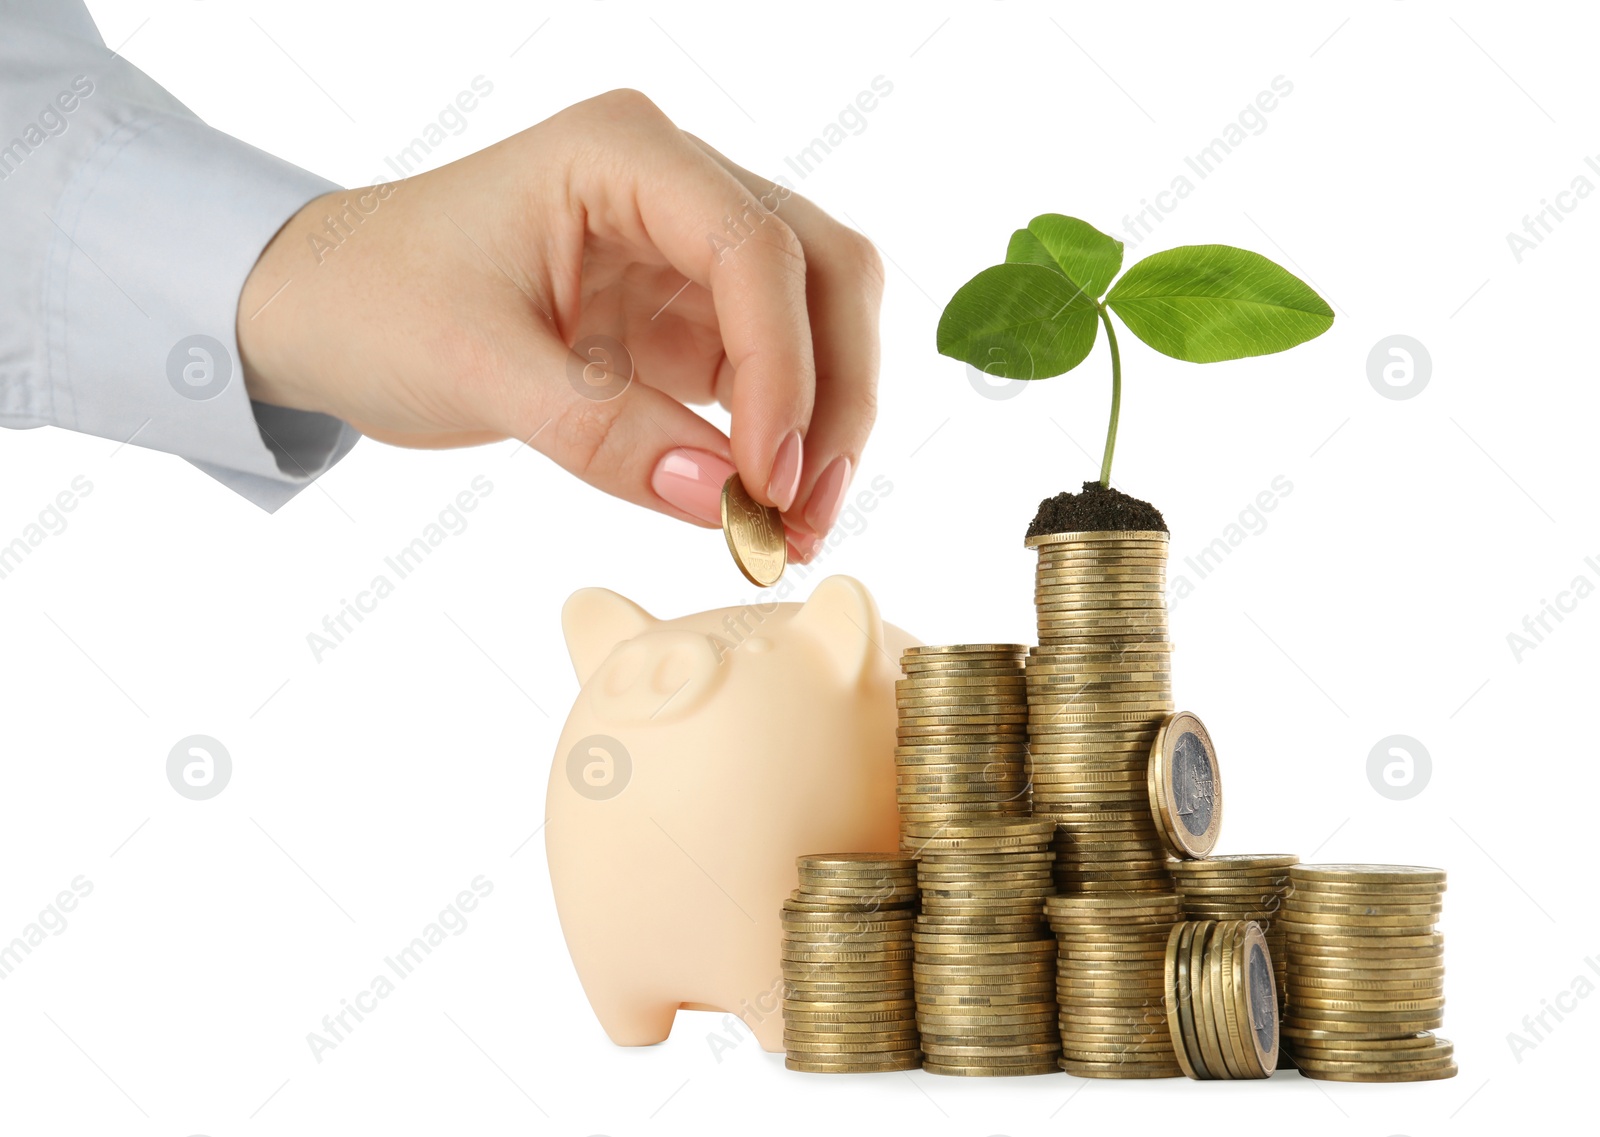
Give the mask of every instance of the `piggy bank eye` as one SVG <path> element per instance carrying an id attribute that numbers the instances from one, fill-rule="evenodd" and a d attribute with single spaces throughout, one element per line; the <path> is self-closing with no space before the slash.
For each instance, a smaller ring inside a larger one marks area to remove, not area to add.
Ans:
<path id="1" fill-rule="evenodd" d="M 614 650 L 591 685 L 595 710 L 607 719 L 618 724 L 648 722 L 665 723 L 690 713 L 710 695 L 725 668 L 718 667 L 717 654 L 708 636 L 681 631 L 664 631 L 644 634 Z"/>

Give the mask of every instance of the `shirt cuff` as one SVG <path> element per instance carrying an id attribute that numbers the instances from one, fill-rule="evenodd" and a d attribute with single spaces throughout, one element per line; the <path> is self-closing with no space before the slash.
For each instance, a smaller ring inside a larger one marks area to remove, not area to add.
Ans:
<path id="1" fill-rule="evenodd" d="M 245 389 L 235 331 L 240 291 L 263 249 L 306 201 L 339 187 L 190 118 L 143 112 L 120 124 L 104 138 L 69 182 L 57 207 L 45 278 L 46 354 L 53 421 L 64 427 L 181 456 L 265 509 L 274 511 L 347 453 L 359 435 L 350 426 L 328 416 L 251 403 Z"/>

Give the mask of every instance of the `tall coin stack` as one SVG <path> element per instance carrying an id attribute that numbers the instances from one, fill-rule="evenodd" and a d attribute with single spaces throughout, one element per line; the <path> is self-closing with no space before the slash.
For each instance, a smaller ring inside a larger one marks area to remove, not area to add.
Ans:
<path id="1" fill-rule="evenodd" d="M 895 684 L 898 715 L 896 758 L 898 806 L 904 823 L 1028 814 L 1025 766 L 1028 720 L 1023 664 L 1024 647 L 1013 643 L 911 647 L 902 656 L 901 665 L 906 677 Z"/>
<path id="2" fill-rule="evenodd" d="M 782 973 L 785 979 L 784 1014 L 786 1065 L 791 1070 L 825 1073 L 856 1073 L 916 1069 L 920 1064 L 911 968 L 912 952 L 911 930 L 917 895 L 914 859 L 885 853 L 845 853 L 798 857 L 799 887 L 783 905 Z"/>
<path id="3" fill-rule="evenodd" d="M 1387 1082 L 1434 1080 L 1456 1075 L 1452 1044 L 1431 1034 L 1443 1021 L 1443 938 L 1435 929 L 1447 878 L 1444 870 L 1410 866 L 1360 865 L 1298 865 L 1290 870 L 1292 886 L 1280 921 L 1288 937 L 1289 1009 L 1283 1032 L 1294 1063 L 1305 1077 L 1329 1080 Z"/>
<path id="4" fill-rule="evenodd" d="M 1174 709 L 1164 585 L 1168 535 L 1161 531 L 1049 533 L 1026 539 L 1038 553 L 1035 588 L 1039 645 L 1028 653 L 1026 673 L 1033 813 L 1059 821 L 1055 882 L 1063 893 L 1169 891 L 1164 850 L 1151 811 L 1145 773 L 1152 744 L 1163 719 Z"/>
<path id="5" fill-rule="evenodd" d="M 1042 905 L 1051 888 L 1050 822 L 1021 818 L 915 823 L 906 826 L 905 835 L 917 855 L 922 908 L 913 933 L 916 1015 L 928 1072 L 972 1077 L 1054 1073 L 1060 1053 L 1054 983 L 1055 943 L 1043 925 Z"/>
<path id="6" fill-rule="evenodd" d="M 1049 896 L 1044 909 L 1058 940 L 1057 982 L 1062 1053 L 1060 1068 L 1081 1077 L 1150 1078 L 1182 1076 L 1165 1017 L 1164 959 L 1170 933 L 1181 916 L 1178 896 L 1171 894 L 1108 895 Z"/>
<path id="7" fill-rule="evenodd" d="M 1278 921 L 1290 888 L 1290 867 L 1298 863 L 1297 855 L 1232 855 L 1172 861 L 1167 864 L 1182 898 L 1184 917 L 1189 920 L 1254 921 L 1262 928 L 1273 962 L 1280 1016 L 1285 1013 L 1288 980 L 1286 932 Z M 1277 1069 L 1293 1068 L 1286 1050 L 1279 1055 Z"/>

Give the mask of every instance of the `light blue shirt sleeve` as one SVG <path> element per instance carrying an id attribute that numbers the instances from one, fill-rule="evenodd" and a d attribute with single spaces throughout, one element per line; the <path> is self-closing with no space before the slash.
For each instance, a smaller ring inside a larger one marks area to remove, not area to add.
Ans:
<path id="1" fill-rule="evenodd" d="M 0 426 L 52 425 L 179 455 L 266 510 L 275 510 L 345 455 L 359 436 L 353 428 L 329 416 L 252 403 L 245 389 L 235 332 L 240 292 L 262 249 L 307 200 L 340 187 L 206 126 L 163 88 L 105 47 L 84 5 L 73 0 L 0 0 Z"/>

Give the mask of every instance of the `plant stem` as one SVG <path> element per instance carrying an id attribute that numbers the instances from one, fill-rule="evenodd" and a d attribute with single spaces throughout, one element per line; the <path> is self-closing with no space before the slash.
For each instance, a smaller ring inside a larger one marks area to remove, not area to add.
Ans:
<path id="1" fill-rule="evenodd" d="M 1112 396 L 1109 422 L 1100 477 L 1102 487 L 1110 488 L 1110 477 L 1119 419 L 1121 388 L 1120 356 L 1117 341 L 1111 319 L 1105 305 L 1099 305 L 1099 314 L 1105 328 L 1109 344 L 1112 368 Z"/>

